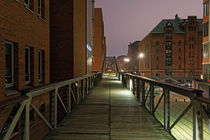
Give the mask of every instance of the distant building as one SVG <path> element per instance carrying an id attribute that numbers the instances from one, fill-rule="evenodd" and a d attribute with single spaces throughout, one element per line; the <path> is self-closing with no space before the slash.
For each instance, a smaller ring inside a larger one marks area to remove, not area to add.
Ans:
<path id="1" fill-rule="evenodd" d="M 128 72 L 128 62 L 125 62 L 125 59 L 129 57 L 125 55 L 122 55 L 117 57 L 117 61 L 118 71 L 121 72 Z"/>
<path id="2" fill-rule="evenodd" d="M 196 78 L 200 78 L 202 70 L 202 34 L 203 28 L 202 23 L 202 19 L 199 19 L 195 16 L 188 16 L 188 19 L 180 19 L 177 14 L 174 19 L 164 19 L 140 42 L 139 47 L 139 52 L 144 52 L 145 56 L 140 62 L 139 68 L 141 75 L 154 78 L 159 78 L 163 79 L 172 78 L 178 80 L 191 80 Z"/>
<path id="3" fill-rule="evenodd" d="M 94 18 L 94 56 L 92 66 L 92 71 L 102 71 L 102 67 L 103 61 L 106 55 L 106 38 L 104 36 L 104 24 L 103 19 L 102 8 L 95 8 L 94 15 L 95 15 Z"/>
<path id="4" fill-rule="evenodd" d="M 5 101 L 21 95 L 21 91 L 34 88 L 48 84 L 50 79 L 50 46 L 49 35 L 50 37 L 49 26 L 50 21 L 49 14 L 49 1 L 45 0 L 34 1 L 30 0 L 1 0 L 0 3 L 0 101 Z M 35 112 L 31 107 L 30 112 L 30 120 L 31 118 L 35 121 L 30 125 L 31 129 L 30 133 L 31 139 L 43 139 L 49 131 L 49 127 L 45 124 L 39 116 L 35 114 Z M 33 98 L 32 102 L 35 107 L 39 109 L 41 106 L 46 116 L 46 118 L 49 122 L 50 118 L 49 111 L 50 113 L 49 105 L 50 97 L 49 93 L 47 93 Z M 14 106 L 11 105 L 0 110 L 0 129 L 1 130 L 8 118 Z M 21 139 L 22 131 L 21 120 L 15 127 L 13 138 L 11 139 Z"/>
<path id="5" fill-rule="evenodd" d="M 138 54 L 139 56 L 138 48 L 140 41 L 136 41 L 134 42 L 129 44 L 128 47 L 128 55 L 127 53 L 129 60 L 130 58 L 130 62 L 128 64 L 128 71 L 133 72 L 137 72 L 138 70 L 139 62 L 138 58 L 139 60 Z"/>

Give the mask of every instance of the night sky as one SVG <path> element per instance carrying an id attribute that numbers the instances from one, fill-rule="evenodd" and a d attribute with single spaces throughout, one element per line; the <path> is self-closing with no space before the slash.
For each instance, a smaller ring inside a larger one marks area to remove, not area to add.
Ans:
<path id="1" fill-rule="evenodd" d="M 107 38 L 107 56 L 117 56 L 127 54 L 127 50 L 129 42 L 133 42 L 137 40 L 141 40 L 163 19 L 173 19 L 177 13 L 181 18 L 187 18 L 187 16 L 197 16 L 198 18 L 202 18 L 203 9 L 202 2 L 204 0 L 95 0 L 95 8 L 103 8 L 103 15 L 105 27 L 105 35 Z"/>

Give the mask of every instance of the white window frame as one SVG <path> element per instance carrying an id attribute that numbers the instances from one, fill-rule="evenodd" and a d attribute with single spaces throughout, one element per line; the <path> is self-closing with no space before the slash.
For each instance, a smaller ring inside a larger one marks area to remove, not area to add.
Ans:
<path id="1" fill-rule="evenodd" d="M 25 79 L 25 84 L 30 84 L 30 77 L 31 79 L 30 75 L 30 71 L 31 73 L 30 68 L 30 47 L 26 47 L 25 49 L 28 49 L 28 70 L 29 74 L 28 77 L 29 77 L 27 82 Z M 25 75 L 26 77 L 26 73 L 25 71 Z"/>
<path id="2" fill-rule="evenodd" d="M 6 83 L 6 73 L 5 76 L 5 84 L 6 88 L 14 86 L 14 43 L 9 41 L 6 41 L 5 44 L 5 50 L 6 48 L 6 44 L 12 45 L 10 46 L 12 47 L 11 50 L 12 61 L 11 59 L 12 63 L 11 65 L 13 66 L 11 66 L 12 74 L 11 72 L 12 82 L 10 83 Z M 6 49 L 5 51 L 5 56 L 6 54 Z M 6 71 L 6 66 L 5 68 L 5 73 Z M 6 61 L 5 59 L 5 63 L 6 65 Z"/>
<path id="3" fill-rule="evenodd" d="M 43 80 L 43 67 L 42 69 L 43 65 L 42 57 L 43 53 L 42 50 L 39 50 L 38 53 L 38 70 L 39 82 L 42 82 Z M 40 62 L 39 63 L 39 61 L 40 61 Z M 40 72 L 40 73 L 39 74 L 39 72 Z"/>

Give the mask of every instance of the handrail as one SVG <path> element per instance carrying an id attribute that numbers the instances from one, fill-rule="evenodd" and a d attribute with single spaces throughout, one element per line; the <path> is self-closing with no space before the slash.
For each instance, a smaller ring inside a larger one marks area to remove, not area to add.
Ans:
<path id="1" fill-rule="evenodd" d="M 0 102 L 0 109 L 5 107 L 8 106 L 13 105 L 17 103 L 21 102 L 29 98 L 29 97 L 25 95 L 20 95 L 22 96 L 18 96 L 10 99 L 5 100 Z"/>
<path id="2" fill-rule="evenodd" d="M 191 94 L 193 93 L 197 94 L 195 95 L 200 97 L 201 96 L 202 96 L 203 91 L 196 89 L 189 88 L 181 86 L 168 83 L 156 80 L 149 78 L 136 75 L 128 73 L 125 74 L 136 78 L 137 78 L 146 82 L 148 82 L 152 84 L 154 84 L 154 86 L 158 86 L 162 87 L 166 89 L 170 89 L 170 91 L 173 91 L 181 94 L 188 97 L 195 97 L 195 96 Z"/>

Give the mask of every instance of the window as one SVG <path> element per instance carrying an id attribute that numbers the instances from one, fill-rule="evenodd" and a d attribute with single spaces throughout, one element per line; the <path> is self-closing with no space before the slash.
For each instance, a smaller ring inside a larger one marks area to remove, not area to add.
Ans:
<path id="1" fill-rule="evenodd" d="M 172 34 L 171 30 L 168 30 L 166 33 L 166 39 L 172 39 Z"/>
<path id="2" fill-rule="evenodd" d="M 181 60 L 181 56 L 179 56 L 179 60 Z"/>
<path id="3" fill-rule="evenodd" d="M 30 49 L 31 48 L 27 47 L 25 49 L 25 80 L 26 84 L 29 84 L 30 82 Z"/>
<path id="4" fill-rule="evenodd" d="M 38 13 L 41 18 L 45 19 L 45 0 L 38 0 Z"/>
<path id="5" fill-rule="evenodd" d="M 194 45 L 192 43 L 192 49 L 194 49 Z"/>
<path id="6" fill-rule="evenodd" d="M 208 58 L 209 57 L 209 53 L 208 44 L 204 44 L 203 49 L 203 58 Z"/>
<path id="7" fill-rule="evenodd" d="M 5 45 L 6 46 L 5 51 L 5 59 L 6 63 L 5 61 L 6 65 L 5 63 L 6 68 L 5 79 L 6 87 L 10 87 L 13 86 L 14 82 L 14 44 L 12 42 L 8 42 L 8 40 Z"/>
<path id="8" fill-rule="evenodd" d="M 181 46 L 181 42 L 182 43 L 180 39 L 178 44 L 180 45 L 178 46 Z"/>
<path id="9" fill-rule="evenodd" d="M 34 11 L 34 1 L 32 0 L 25 0 L 25 6 L 31 10 Z"/>
<path id="10" fill-rule="evenodd" d="M 207 22 L 203 24 L 203 29 L 204 27 L 203 31 L 203 35 L 204 37 L 208 36 L 208 30 L 209 22 Z"/>
<path id="11" fill-rule="evenodd" d="M 179 69 L 181 69 L 181 65 L 179 63 Z"/>
<path id="12" fill-rule="evenodd" d="M 179 48 L 179 52 L 181 52 L 181 48 Z"/>
<path id="13" fill-rule="evenodd" d="M 209 7 L 209 6 L 208 2 L 207 2 L 203 4 L 203 15 L 204 17 L 209 15 L 209 9 L 208 11 Z"/>
<path id="14" fill-rule="evenodd" d="M 159 41 L 157 39 L 156 44 L 157 47 L 159 45 Z"/>
<path id="15" fill-rule="evenodd" d="M 43 82 L 43 57 L 44 59 L 43 55 L 43 51 L 39 50 L 38 53 L 38 72 L 39 82 Z"/>
<path id="16" fill-rule="evenodd" d="M 191 49 L 191 44 L 189 44 L 189 49 Z"/>
<path id="17" fill-rule="evenodd" d="M 156 65 L 156 69 L 159 69 L 159 65 Z"/>

